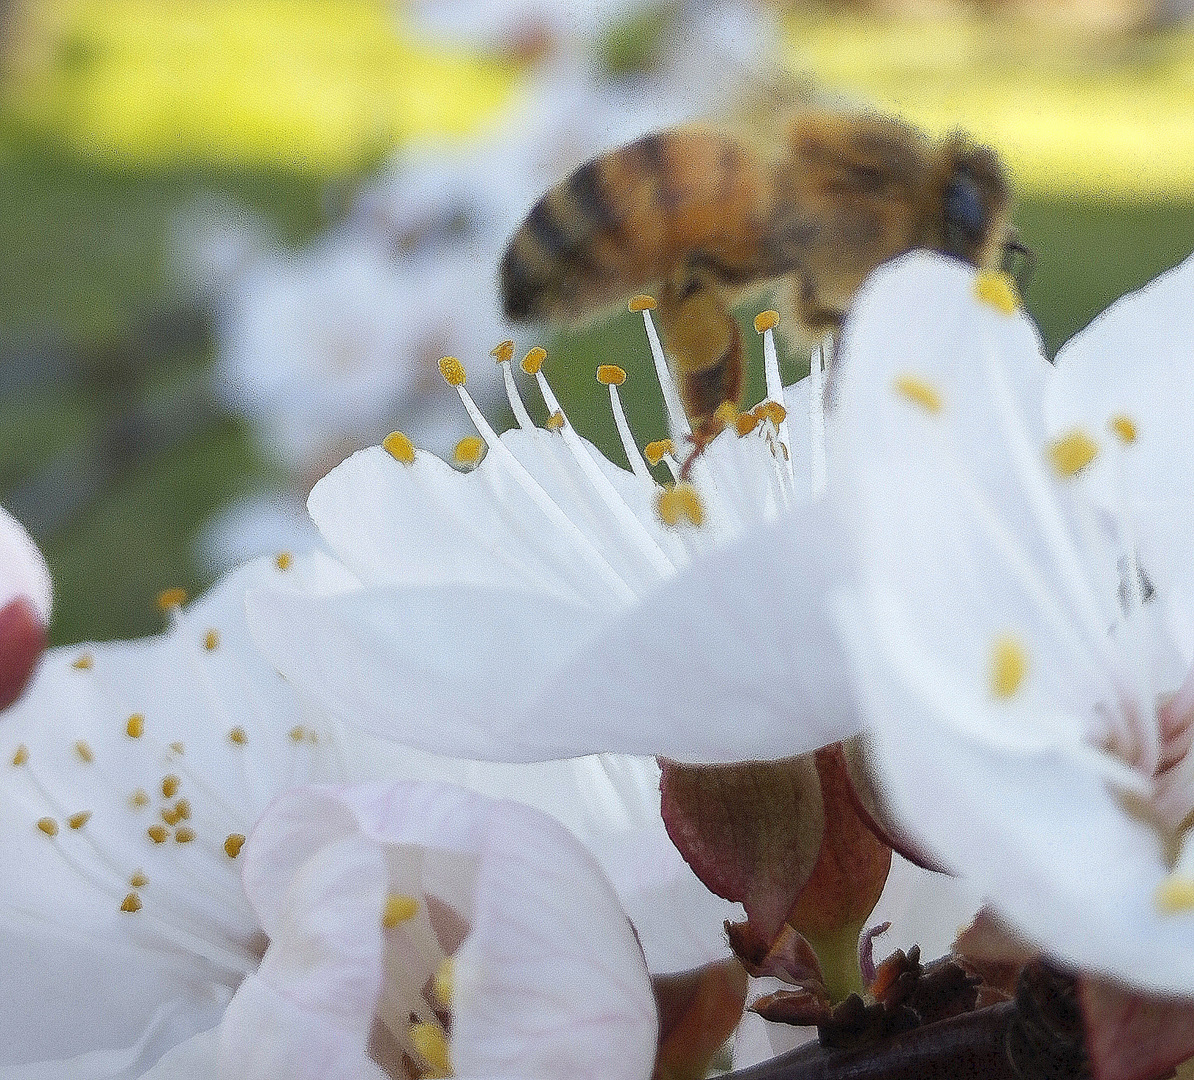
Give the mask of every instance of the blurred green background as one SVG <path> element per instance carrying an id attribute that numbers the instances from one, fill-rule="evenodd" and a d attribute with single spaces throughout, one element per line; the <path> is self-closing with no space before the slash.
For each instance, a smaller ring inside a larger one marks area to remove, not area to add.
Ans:
<path id="1" fill-rule="evenodd" d="M 419 43 L 405 30 L 399 9 L 365 0 L 73 0 L 0 2 L 0 501 L 24 518 L 46 553 L 57 587 L 51 638 L 59 643 L 149 632 L 162 624 L 153 599 L 165 586 L 204 587 L 192 541 L 206 517 L 230 499 L 278 479 L 244 423 L 211 403 L 202 380 L 215 348 L 203 311 L 171 267 L 170 223 L 201 195 L 225 196 L 259 212 L 286 242 L 302 245 L 335 220 L 355 189 L 402 141 L 432 132 L 468 136 L 518 91 L 516 61 Z M 915 19 L 825 11 L 786 18 L 783 45 L 789 63 L 833 87 L 893 109 L 935 132 L 964 127 L 1005 155 L 1018 192 L 1016 222 L 1039 261 L 1027 301 L 1052 350 L 1118 295 L 1141 284 L 1194 250 L 1194 36 L 1189 29 L 1106 28 L 1067 21 L 1030 23 L 980 14 Z M 556 388 L 578 427 L 619 460 L 604 392 L 591 378 L 595 362 L 617 359 L 633 373 L 644 352 L 635 320 L 624 319 L 554 343 Z M 625 386 L 636 429 L 653 438 L 662 428 L 643 379 Z"/>

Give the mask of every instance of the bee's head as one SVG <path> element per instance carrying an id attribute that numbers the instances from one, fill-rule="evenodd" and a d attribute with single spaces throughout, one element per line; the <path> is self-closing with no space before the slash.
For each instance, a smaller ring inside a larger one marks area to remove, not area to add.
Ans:
<path id="1" fill-rule="evenodd" d="M 1010 194 L 1002 166 L 994 152 L 987 148 L 973 146 L 960 137 L 955 137 L 948 146 L 940 199 L 940 251 L 978 266 L 987 267 L 1001 266 L 1014 272 L 1015 265 L 1009 266 L 1009 256 L 1027 255 L 1021 265 L 1031 269 L 1031 253 L 1018 240 L 1008 221 Z"/>

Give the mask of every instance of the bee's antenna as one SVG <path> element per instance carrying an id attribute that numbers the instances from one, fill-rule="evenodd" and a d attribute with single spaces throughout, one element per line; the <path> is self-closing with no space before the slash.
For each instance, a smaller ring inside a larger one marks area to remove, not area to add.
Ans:
<path id="1" fill-rule="evenodd" d="M 1023 243 L 1017 236 L 1013 235 L 1003 246 L 1002 269 L 1013 277 L 1022 293 L 1028 286 L 1034 274 L 1036 266 L 1036 256 L 1032 249 Z"/>

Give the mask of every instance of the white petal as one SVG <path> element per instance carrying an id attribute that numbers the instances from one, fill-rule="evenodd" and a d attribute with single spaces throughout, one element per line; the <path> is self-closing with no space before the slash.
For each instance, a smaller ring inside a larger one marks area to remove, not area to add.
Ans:
<path id="1" fill-rule="evenodd" d="M 218 1028 L 213 1027 L 179 1043 L 159 1059 L 157 1063 L 143 1076 L 142 1080 L 212 1080 L 217 1076 Z"/>
<path id="2" fill-rule="evenodd" d="M 554 708 L 567 717 L 584 707 L 587 738 L 592 746 L 632 753 L 651 753 L 690 763 L 780 758 L 805 752 L 855 733 L 860 727 L 829 609 L 829 599 L 850 573 L 850 557 L 827 505 L 820 503 L 799 508 L 713 553 L 667 584 L 584 648 L 578 660 L 556 672 L 538 704 L 545 725 Z"/>
<path id="3" fill-rule="evenodd" d="M 50 575 L 41 554 L 25 530 L 13 516 L 0 507 L 0 608 L 5 607 L 11 600 L 23 596 L 31 601 L 43 623 L 48 622 L 51 608 L 52 590 Z"/>
<path id="4" fill-rule="evenodd" d="M 1117 474 L 1094 477 L 1091 493 L 1108 501 L 1114 509 L 1131 509 L 1142 546 L 1142 564 L 1161 584 L 1177 584 L 1187 600 L 1194 598 L 1194 562 L 1188 556 L 1194 548 L 1194 437 L 1189 420 L 1194 409 L 1194 372 L 1189 361 L 1194 348 L 1194 257 L 1139 290 L 1118 300 L 1061 349 L 1047 398 L 1049 428 L 1059 433 L 1081 425 L 1106 445 L 1103 474 L 1113 466 Z M 1136 440 L 1125 446 L 1112 434 L 1108 421 L 1124 416 L 1136 424 Z"/>
<path id="5" fill-rule="evenodd" d="M 148 1021 L 127 1045 L 121 1045 L 125 1024 L 120 1009 L 124 1001 L 111 1002 L 111 986 L 110 982 L 102 987 L 109 1001 L 94 1003 L 94 1022 L 97 1026 L 107 1020 L 106 1030 L 95 1033 L 89 1045 L 111 1047 L 93 1050 L 73 1056 L 0 1066 L 0 1077 L 4 1080 L 116 1080 L 162 1080 L 215 1078 L 214 1052 L 197 1052 L 201 1043 L 210 1043 L 210 1038 L 228 1000 L 228 994 L 199 993 L 162 1004 L 160 998 Z M 175 1048 L 181 1046 L 189 1049 L 179 1055 L 183 1060 L 204 1065 L 204 1071 L 172 1071 L 163 1065 Z M 72 1041 L 82 1044 L 87 1035 L 87 1018 L 80 1016 L 85 1029 L 71 1032 Z M 66 1027 L 71 1018 L 69 1014 L 54 1016 L 56 1024 Z M 29 999 L 22 985 L 21 999 L 28 1007 Z M 44 1024 L 47 1016 L 39 1014 L 37 1019 Z M 154 1066 L 156 1061 L 164 1066 L 161 1072 Z"/>
<path id="6" fill-rule="evenodd" d="M 1067 965 L 1108 976 L 1146 990 L 1189 996 L 1194 990 L 1194 913 L 1161 915 L 1153 898 L 1166 873 L 1157 838 L 1150 827 L 1126 814 L 1117 795 L 1102 780 L 1063 755 L 1051 753 L 1011 755 L 996 752 L 959 734 L 951 719 L 937 714 L 900 682 L 898 674 L 883 665 L 874 641 L 858 630 L 856 660 L 875 725 L 884 792 L 900 818 L 945 865 L 963 873 L 1024 936 Z"/>
<path id="7" fill-rule="evenodd" d="M 0 791 L 0 856 L 13 871 L 0 877 L 0 958 L 24 986 L 23 995 L 0 995 L 1 1063 L 30 1068 L 32 1062 L 130 1046 L 139 1040 L 163 1002 L 182 1002 L 210 1027 L 218 1018 L 210 1002 L 223 1003 L 259 956 L 258 927 L 243 898 L 237 865 L 224 850 L 228 835 L 247 832 L 260 810 L 286 785 L 311 777 L 339 777 L 339 762 L 327 728 L 304 713 L 295 695 L 249 645 L 243 612 L 243 588 L 283 574 L 271 561 L 244 568 L 174 616 L 175 628 L 157 638 L 56 649 L 47 654 L 29 691 L 5 716 L 0 753 L 6 781 Z M 154 843 L 147 831 L 184 798 L 193 840 Z M 171 1043 L 154 1035 L 141 1053 L 142 1070 Z M 291 567 L 315 589 L 320 572 Z M 141 901 L 140 911 L 120 910 L 130 893 Z M 37 827 L 43 817 L 58 825 L 53 838 Z M 81 811 L 91 815 L 75 829 L 68 819 Z M 120 992 L 114 995 L 109 977 L 120 972 Z"/>
<path id="8" fill-rule="evenodd" d="M 386 894 L 386 871 L 382 848 L 358 833 L 350 832 L 322 844 L 298 864 L 291 879 L 269 898 L 282 901 L 268 920 L 272 940 L 258 971 L 246 979 L 227 1011 L 220 1032 L 220 1076 L 225 1080 L 280 1077 L 344 1080 L 381 1073 L 368 1067 L 366 1049 L 382 979 L 382 933 L 380 917 Z M 256 837 L 245 856 L 251 857 L 258 842 Z"/>
<path id="9" fill-rule="evenodd" d="M 858 729 L 826 600 L 844 577 L 848 559 L 825 506 L 803 508 L 708 556 L 701 567 L 672 579 L 623 616 L 601 621 L 590 610 L 512 588 L 428 586 L 368 590 L 322 599 L 274 589 L 252 591 L 248 598 L 250 624 L 264 652 L 288 678 L 335 714 L 391 738 L 438 753 L 501 760 L 534 760 L 599 752 L 658 754 L 688 762 L 787 757 L 844 737 Z M 790 625 L 802 628 L 799 640 L 783 635 Z"/>
<path id="10" fill-rule="evenodd" d="M 654 1003 L 642 955 L 614 893 L 589 855 L 560 827 L 512 803 L 493 810 L 477 882 L 477 903 L 472 931 L 456 956 L 456 988 L 452 1050 L 459 1075 L 518 1076 L 551 1080 L 561 1076 L 643 1080 L 651 1075 L 657 1035 Z"/>
<path id="11" fill-rule="evenodd" d="M 1047 369 L 1033 325 L 1023 316 L 1009 317 L 974 299 L 974 270 L 950 260 L 915 254 L 876 272 L 862 292 L 843 336 L 840 419 L 844 434 L 839 493 L 860 545 L 871 615 L 883 626 L 884 648 L 918 676 L 925 692 L 953 698 L 959 718 L 997 738 L 1032 746 L 1063 739 L 1078 744 L 1085 732 L 1074 720 L 1108 692 L 1111 667 L 1107 629 L 1116 619 L 1114 561 L 1078 545 L 1090 530 L 1079 529 L 1065 490 L 1047 473 L 1040 396 Z M 992 648 L 1009 633 L 1020 643 L 1028 659 L 1025 680 L 1012 701 L 996 701 L 989 691 Z M 918 379 L 940 396 L 940 411 L 930 411 L 897 390 L 902 378 Z"/>
<path id="12" fill-rule="evenodd" d="M 667 835 L 660 812 L 659 768 L 653 758 L 601 755 L 533 763 L 481 762 L 430 754 L 356 731 L 344 740 L 351 776 L 360 780 L 420 780 L 457 784 L 493 798 L 517 800 L 557 819 L 593 853 L 611 881 L 637 933 L 652 974 L 687 970 L 726 956 L 727 949 L 722 923 L 743 918 L 740 906 L 713 896 L 685 863 Z"/>
<path id="13" fill-rule="evenodd" d="M 982 896 L 971 882 L 953 876 L 923 869 L 893 853 L 890 871 L 881 896 L 867 921 L 869 927 L 891 921 L 891 929 L 875 939 L 874 952 L 877 961 L 898 948 L 907 949 L 919 944 L 924 960 L 929 961 L 947 954 L 959 931 L 974 920 L 982 904 Z"/>

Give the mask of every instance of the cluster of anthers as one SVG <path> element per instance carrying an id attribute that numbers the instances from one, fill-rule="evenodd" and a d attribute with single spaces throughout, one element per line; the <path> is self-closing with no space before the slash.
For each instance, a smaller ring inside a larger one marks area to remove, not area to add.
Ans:
<path id="1" fill-rule="evenodd" d="M 15 707 L 5 726 L 18 742 L 7 756 L 13 776 L 5 797 L 13 816 L 28 820 L 30 835 L 40 837 L 27 862 L 42 866 L 73 895 L 102 897 L 136 920 L 150 947 L 172 947 L 201 958 L 234 982 L 256 967 L 261 952 L 234 867 L 254 821 L 277 786 L 275 773 L 296 782 L 337 770 L 322 767 L 333 747 L 316 729 L 300 723 L 284 731 L 255 715 L 273 687 L 259 688 L 233 651 L 221 666 L 222 628 L 197 622 L 184 607 L 185 591 L 171 588 L 158 596 L 158 606 L 170 616 L 170 633 L 147 641 L 138 652 L 103 645 L 73 654 L 63 649 L 44 658 L 37 692 Z M 161 649 L 163 666 L 148 662 L 149 679 L 137 664 Z M 274 562 L 278 572 L 289 569 L 291 556 L 282 552 Z M 45 723 L 44 709 L 53 708 L 56 721 Z M 170 728 L 189 732 L 185 743 Z M 197 713 L 202 723 L 179 714 Z M 23 707 L 38 710 L 27 719 Z"/>
<path id="2" fill-rule="evenodd" d="M 472 470 L 485 458 L 487 467 L 500 474 L 494 485 L 509 483 L 522 492 L 608 588 L 607 594 L 629 603 L 639 596 L 636 579 L 666 580 L 689 563 L 690 556 L 708 545 L 724 545 L 753 521 L 773 519 L 783 509 L 806 501 L 824 490 L 826 469 L 822 384 L 825 346 L 813 350 L 809 396 L 810 446 L 794 449 L 789 430 L 789 400 L 782 385 L 774 335 L 780 315 L 768 309 L 755 318 L 755 330 L 762 336 L 767 398 L 745 413 L 726 401 L 716 414 L 723 431 L 704 446 L 695 439 L 651 316 L 656 300 L 645 294 L 631 298 L 628 310 L 641 314 L 665 409 L 670 436 L 638 448 L 618 390 L 628 376 L 623 368 L 609 363 L 597 367 L 596 379 L 608 388 L 612 413 L 632 478 L 609 462 L 574 429 L 544 374 L 545 348 L 531 347 L 520 364 L 523 372 L 534 378 L 547 410 L 546 431 L 559 436 L 571 460 L 567 469 L 574 481 L 578 470 L 605 521 L 576 520 L 568 499 L 553 495 L 487 421 L 468 392 L 464 367 L 455 356 L 439 360 L 441 375 L 457 392 L 478 433 L 460 440 L 452 457 L 457 466 Z M 509 404 L 520 431 L 542 435 L 530 416 L 513 376 L 514 342 L 505 340 L 490 353 L 501 368 Z M 382 444 L 398 462 L 412 467 L 418 452 L 405 434 L 393 431 Z M 631 574 L 610 563 L 611 547 L 640 565 Z M 662 463 L 672 482 L 659 484 L 651 470 Z M 643 493 L 649 494 L 652 522 L 644 512 Z M 611 522 L 618 536 L 608 535 Z"/>
<path id="3" fill-rule="evenodd" d="M 988 697 L 1003 708 L 974 725 L 973 734 L 996 745 L 1033 751 L 1051 743 L 1097 771 L 1112 786 L 1125 810 L 1154 829 L 1168 873 L 1153 896 L 1161 915 L 1194 910 L 1194 703 L 1194 665 L 1172 686 L 1173 658 L 1182 654 L 1161 616 L 1154 614 L 1161 597 L 1139 559 L 1139 535 L 1130 503 L 1124 459 L 1138 438 L 1137 420 L 1119 411 L 1105 417 L 1105 439 L 1083 426 L 1067 428 L 1036 447 L 994 353 L 988 363 L 999 423 L 1015 462 L 1016 477 L 1041 528 L 1059 588 L 1042 580 L 1020 540 L 1008 533 L 969 476 L 960 458 L 952 463 L 949 478 L 963 494 L 988 543 L 1013 574 L 1014 588 L 1031 598 L 1046 619 L 1064 663 L 1093 683 L 1096 700 L 1091 715 L 1076 716 L 1077 704 L 1066 705 L 1056 714 L 1024 700 L 1027 679 L 1045 663 L 1033 655 L 1025 634 L 1011 627 L 997 634 L 988 646 Z M 944 394 L 931 380 L 905 372 L 894 379 L 892 391 L 928 417 L 938 417 L 947 407 Z M 996 275 L 978 275 L 976 296 L 1008 316 L 1019 310 L 1018 297 Z M 1085 488 L 1095 459 L 1107 467 L 1111 482 Z M 1074 703 L 1087 696 L 1075 688 Z"/>

